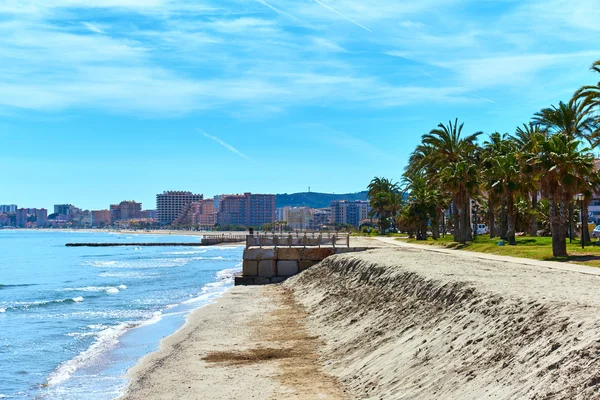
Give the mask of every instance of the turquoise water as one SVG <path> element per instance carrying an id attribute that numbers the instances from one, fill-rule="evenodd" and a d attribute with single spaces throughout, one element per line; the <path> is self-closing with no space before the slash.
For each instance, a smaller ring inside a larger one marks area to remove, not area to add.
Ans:
<path id="1" fill-rule="evenodd" d="M 66 242 L 199 242 L 199 237 L 185 236 L 131 235 L 107 233 L 53 232 L 3 230 L 0 234 L 0 398 L 79 399 L 112 399 L 119 396 L 127 383 L 124 373 L 144 355 L 157 349 L 159 341 L 182 326 L 189 311 L 208 303 L 232 285 L 233 274 L 241 269 L 242 247 L 136 247 L 66 248 Z"/>

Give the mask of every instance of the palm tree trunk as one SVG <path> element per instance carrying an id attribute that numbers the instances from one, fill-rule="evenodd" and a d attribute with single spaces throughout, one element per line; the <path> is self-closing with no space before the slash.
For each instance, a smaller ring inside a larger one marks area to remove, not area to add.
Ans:
<path id="1" fill-rule="evenodd" d="M 514 197 L 512 193 L 508 193 L 506 202 L 507 206 L 507 238 L 509 245 L 516 245 L 515 233 L 516 219 L 514 203 Z"/>
<path id="2" fill-rule="evenodd" d="M 506 197 L 503 193 L 502 195 L 501 208 L 501 221 L 500 238 L 503 240 L 507 240 L 507 233 L 508 225 L 506 209 Z"/>
<path id="3" fill-rule="evenodd" d="M 473 240 L 473 236 L 471 220 L 471 214 L 470 199 L 468 196 L 466 201 L 464 209 L 465 213 L 465 240 L 467 241 L 471 241 Z"/>
<path id="4" fill-rule="evenodd" d="M 581 213 L 583 237 L 582 239 L 586 243 L 590 242 L 591 241 L 589 232 L 588 227 L 588 219 L 589 207 L 589 203 L 591 199 L 587 198 L 585 198 L 582 203 L 582 208 Z"/>
<path id="5" fill-rule="evenodd" d="M 488 209 L 489 227 L 490 239 L 492 239 L 496 237 L 496 230 L 495 211 L 495 207 L 493 195 L 488 194 Z"/>
<path id="6" fill-rule="evenodd" d="M 552 248 L 554 257 L 567 257 L 566 242 L 567 222 L 566 218 L 568 213 L 563 209 L 567 208 L 565 205 L 560 203 L 555 200 L 551 199 L 549 203 L 549 207 L 550 221 L 552 233 Z"/>
<path id="7" fill-rule="evenodd" d="M 536 214 L 537 210 L 537 204 L 538 200 L 537 191 L 534 191 L 534 192 L 531 197 L 531 208 L 532 212 L 531 229 L 531 236 L 537 236 L 537 218 Z"/>
<path id="8" fill-rule="evenodd" d="M 460 242 L 461 240 L 461 235 L 460 230 L 461 232 L 459 221 L 459 215 L 458 206 L 455 197 L 455 200 L 453 204 L 453 222 L 454 234 L 453 234 L 455 243 L 456 242 Z"/>
<path id="9" fill-rule="evenodd" d="M 569 234 L 570 242 L 571 242 L 575 232 L 573 220 L 574 220 L 574 209 L 573 202 L 569 200 L 568 211 L 568 222 Z"/>
<path id="10" fill-rule="evenodd" d="M 431 220 L 432 238 L 436 241 L 439 237 L 439 211 L 436 209 L 433 214 Z"/>

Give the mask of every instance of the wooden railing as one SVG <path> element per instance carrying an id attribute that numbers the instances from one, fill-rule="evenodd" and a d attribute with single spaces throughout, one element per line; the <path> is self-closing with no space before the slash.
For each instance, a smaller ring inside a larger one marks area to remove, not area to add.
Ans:
<path id="1" fill-rule="evenodd" d="M 251 247 L 320 247 L 324 246 L 339 247 L 350 247 L 350 238 L 349 234 L 331 233 L 322 234 L 316 233 L 293 233 L 288 234 L 255 234 L 246 236 L 246 248 Z"/>

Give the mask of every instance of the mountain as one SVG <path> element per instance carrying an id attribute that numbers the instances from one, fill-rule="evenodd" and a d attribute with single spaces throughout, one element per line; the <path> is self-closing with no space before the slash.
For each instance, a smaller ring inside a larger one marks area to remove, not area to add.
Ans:
<path id="1" fill-rule="evenodd" d="M 313 208 L 325 208 L 330 206 L 331 201 L 336 200 L 347 200 L 351 201 L 360 200 L 367 200 L 367 191 L 357 192 L 359 193 L 338 194 L 318 193 L 312 192 L 308 192 L 288 194 L 276 194 L 276 205 L 278 208 L 287 206 L 296 207 L 305 206 Z"/>

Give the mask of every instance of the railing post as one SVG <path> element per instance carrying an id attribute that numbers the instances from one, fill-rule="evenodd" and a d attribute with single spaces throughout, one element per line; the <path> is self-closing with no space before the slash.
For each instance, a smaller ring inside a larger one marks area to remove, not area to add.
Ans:
<path id="1" fill-rule="evenodd" d="M 336 237 L 335 234 L 332 238 L 332 246 L 335 250 L 336 241 Z"/>

